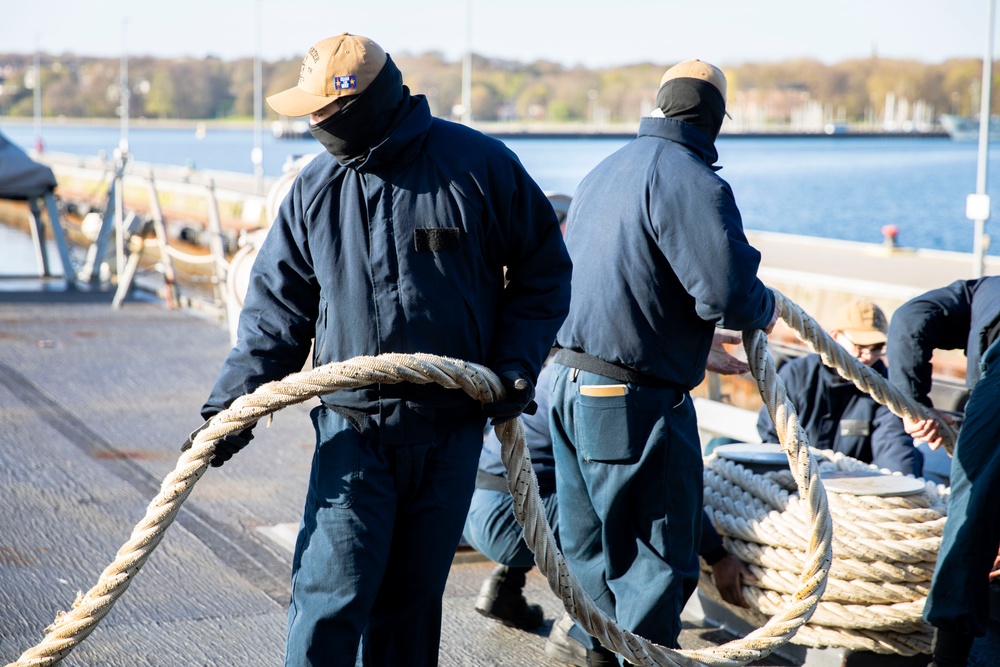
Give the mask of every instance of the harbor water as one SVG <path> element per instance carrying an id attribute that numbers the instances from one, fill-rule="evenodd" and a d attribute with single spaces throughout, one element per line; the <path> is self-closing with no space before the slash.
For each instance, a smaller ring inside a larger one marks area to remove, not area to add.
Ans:
<path id="1" fill-rule="evenodd" d="M 976 190 L 977 148 L 976 142 L 956 142 L 946 138 L 879 138 L 839 136 L 808 138 L 745 138 L 722 135 L 718 142 L 720 175 L 731 183 L 747 229 L 874 243 L 882 242 L 882 226 L 893 225 L 899 230 L 898 242 L 903 246 L 971 253 L 973 246 L 973 223 L 965 217 L 966 196 Z M 141 126 L 129 129 L 130 158 L 140 162 L 252 174 L 253 129 L 160 128 Z M 625 138 L 504 138 L 544 190 L 571 195 L 587 172 L 606 156 L 628 142 Z M 113 126 L 92 126 L 52 123 L 41 127 L 45 151 L 86 156 L 111 155 L 120 142 L 120 128 Z M 277 178 L 290 158 L 321 149 L 313 139 L 277 139 L 265 130 L 262 144 L 264 176 Z M 27 151 L 36 145 L 33 124 L 0 120 L 0 132 Z M 988 192 L 997 188 L 1000 157 L 995 150 L 989 160 Z M 987 253 L 998 254 L 1000 249 L 994 246 Z"/>

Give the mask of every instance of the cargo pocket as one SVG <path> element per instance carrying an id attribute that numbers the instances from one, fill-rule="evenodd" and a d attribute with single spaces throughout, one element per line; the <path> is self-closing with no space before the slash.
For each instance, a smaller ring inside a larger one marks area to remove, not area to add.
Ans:
<path id="1" fill-rule="evenodd" d="M 360 478 L 361 452 L 364 440 L 344 419 L 325 406 L 318 406 L 311 411 L 311 415 L 317 435 L 317 440 L 310 474 L 309 491 L 320 504 L 332 507 L 348 507 L 353 504 L 355 487 Z"/>
<path id="2" fill-rule="evenodd" d="M 586 460 L 600 462 L 629 463 L 638 461 L 645 446 L 643 441 L 634 442 L 631 436 L 629 415 L 633 400 L 633 394 L 629 393 L 623 395 L 611 396 L 596 396 L 578 395 L 575 413 L 575 428 L 579 453 Z"/>

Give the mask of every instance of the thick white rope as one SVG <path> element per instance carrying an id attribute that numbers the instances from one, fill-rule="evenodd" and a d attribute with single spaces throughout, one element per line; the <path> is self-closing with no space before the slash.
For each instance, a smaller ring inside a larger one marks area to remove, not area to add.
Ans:
<path id="1" fill-rule="evenodd" d="M 820 354 L 825 365 L 835 369 L 842 377 L 851 381 L 860 389 L 901 418 L 920 419 L 939 418 L 926 407 L 917 402 L 884 379 L 879 373 L 861 362 L 830 337 L 822 327 L 792 301 L 776 290 L 772 290 L 775 295 L 781 319 L 792 328 L 801 339 L 814 352 Z M 957 434 L 951 426 L 939 419 L 939 426 L 942 433 L 943 445 L 949 455 L 953 455 Z"/>
<path id="2" fill-rule="evenodd" d="M 830 571 L 826 593 L 806 626 L 790 641 L 812 647 L 836 647 L 906 655 L 929 652 L 933 632 L 921 616 L 933 572 L 946 514 L 948 488 L 926 482 L 923 491 L 907 496 L 857 496 L 846 493 L 829 494 L 835 537 L 833 547 L 837 557 Z M 724 539 L 728 550 L 748 563 L 757 580 L 742 589 L 751 611 L 728 607 L 736 615 L 755 625 L 767 619 L 794 591 L 792 586 L 804 560 L 805 541 L 801 529 L 799 502 L 785 472 L 754 473 L 738 463 L 712 455 L 706 460 L 705 505 Z M 875 473 L 877 468 L 827 450 L 813 450 L 820 459 L 820 473 L 846 471 L 859 474 Z M 724 605 L 705 571 L 700 584 L 701 591 Z"/>
<path id="3" fill-rule="evenodd" d="M 457 360 L 421 354 L 411 355 L 388 354 L 377 357 L 361 357 L 290 375 L 283 380 L 265 384 L 252 393 L 239 398 L 227 409 L 217 414 L 208 426 L 197 434 L 191 448 L 181 454 L 176 467 L 162 482 L 160 491 L 148 505 L 146 515 L 135 527 L 128 541 L 121 547 L 112 563 L 102 572 L 96 585 L 84 595 L 78 596 L 70 611 L 59 613 L 41 642 L 21 655 L 18 660 L 6 667 L 49 665 L 59 662 L 91 633 L 125 591 L 160 541 L 196 482 L 208 469 L 217 440 L 254 424 L 262 418 L 290 405 L 341 389 L 380 383 L 412 382 L 424 384 L 434 382 L 448 388 L 461 389 L 477 400 L 491 402 L 502 396 L 503 388 L 495 374 L 485 367 Z"/>
<path id="4" fill-rule="evenodd" d="M 377 383 L 412 382 L 422 384 L 435 382 L 447 388 L 457 388 L 485 404 L 501 399 L 504 391 L 496 375 L 483 366 L 430 355 L 387 354 L 376 357 L 361 357 L 288 376 L 284 380 L 268 383 L 235 401 L 230 408 L 217 414 L 179 459 L 176 469 L 165 478 L 160 490 L 127 541 L 90 591 L 76 599 L 70 612 L 59 612 L 43 640 L 6 667 L 49 665 L 59 662 L 92 632 L 124 592 L 157 545 L 196 482 L 207 470 L 216 441 L 228 434 L 238 432 L 286 406 L 342 389 Z M 525 529 L 525 537 L 553 591 L 563 599 L 566 609 L 597 639 L 639 666 L 694 667 L 700 664 L 733 667 L 763 658 L 790 639 L 811 616 L 823 594 L 831 562 L 832 523 L 815 462 L 803 439 L 791 438 L 788 452 L 794 478 L 802 497 L 809 499 L 809 513 L 813 536 L 795 594 L 763 626 L 743 638 L 718 647 L 693 651 L 678 651 L 662 647 L 621 629 L 593 604 L 566 565 L 546 521 L 519 419 L 497 426 L 517 519 Z M 778 382 L 772 358 L 764 349 L 761 363 L 751 362 L 752 370 L 767 377 L 769 383 Z"/>

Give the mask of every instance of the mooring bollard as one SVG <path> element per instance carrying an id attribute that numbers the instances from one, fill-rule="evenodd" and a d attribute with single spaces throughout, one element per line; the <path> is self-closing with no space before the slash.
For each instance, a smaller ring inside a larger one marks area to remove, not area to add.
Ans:
<path id="1" fill-rule="evenodd" d="M 881 231 L 884 240 L 883 245 L 888 249 L 895 249 L 897 246 L 897 239 L 899 232 L 899 230 L 897 226 L 893 224 L 887 224 L 882 226 Z"/>

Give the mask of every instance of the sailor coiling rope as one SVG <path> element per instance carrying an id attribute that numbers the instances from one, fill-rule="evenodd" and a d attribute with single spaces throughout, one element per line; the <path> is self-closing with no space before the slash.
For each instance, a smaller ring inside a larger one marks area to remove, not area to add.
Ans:
<path id="1" fill-rule="evenodd" d="M 774 421 L 790 467 L 790 477 L 798 491 L 796 503 L 799 535 L 809 537 L 794 559 L 799 569 L 786 594 L 772 604 L 757 604 L 771 619 L 752 633 L 721 646 L 702 650 L 675 650 L 656 645 L 619 627 L 593 603 L 568 569 L 546 521 L 519 419 L 497 427 L 517 519 L 525 529 L 525 539 L 551 588 L 583 628 L 636 665 L 675 667 L 743 665 L 762 658 L 792 638 L 814 615 L 826 588 L 832 560 L 833 525 L 817 464 L 778 377 L 762 331 L 744 334 L 749 364 Z M 195 484 L 209 467 L 216 441 L 230 433 L 237 432 L 287 406 L 342 389 L 377 383 L 433 383 L 460 390 L 484 403 L 502 399 L 503 388 L 495 373 L 480 365 L 431 355 L 386 354 L 375 357 L 361 357 L 296 373 L 239 398 L 198 433 L 190 449 L 183 453 L 129 538 L 89 592 L 78 597 L 70 611 L 59 613 L 43 640 L 6 667 L 55 664 L 67 655 L 97 627 L 152 553 Z M 781 318 L 844 374 L 893 410 L 919 416 L 926 409 L 891 391 L 880 377 L 870 378 L 852 366 L 853 359 L 836 353 L 837 346 L 818 326 L 788 300 L 775 291 Z M 768 490 L 769 494 L 791 498 L 790 489 Z M 757 562 L 741 553 L 751 564 Z"/>
<path id="2" fill-rule="evenodd" d="M 820 354 L 825 365 L 834 369 L 843 377 L 851 381 L 860 389 L 901 418 L 936 419 L 942 432 L 942 443 L 949 455 L 953 455 L 957 435 L 954 429 L 935 415 L 925 406 L 917 402 L 886 381 L 877 371 L 859 361 L 827 334 L 819 324 L 789 299 L 776 290 L 773 290 L 781 319 L 789 326 L 812 351 Z M 766 404 L 770 405 L 761 377 L 754 373 L 763 398 Z M 759 354 L 765 348 L 759 347 L 755 353 Z M 748 355 L 752 353 L 748 348 Z"/>
<path id="3" fill-rule="evenodd" d="M 900 496 L 829 494 L 834 526 L 833 547 L 837 557 L 830 572 L 826 593 L 811 619 L 794 637 L 794 643 L 815 647 L 837 647 L 908 656 L 931 652 L 932 628 L 920 617 L 931 582 L 946 515 L 948 489 L 928 482 L 920 493 Z M 793 588 L 808 548 L 807 530 L 801 499 L 796 496 L 787 472 L 755 474 L 740 464 L 713 455 L 706 460 L 704 503 L 728 550 L 749 564 L 758 582 L 743 589 L 751 610 L 727 607 L 752 625 L 759 625 L 794 594 Z M 928 409 L 909 398 L 844 350 L 818 324 L 782 294 L 775 292 L 781 318 L 830 366 L 897 415 L 924 418 L 931 416 Z M 783 387 L 756 370 L 761 362 L 754 358 L 768 354 L 760 331 L 744 339 L 750 365 L 783 444 L 798 417 L 787 411 Z M 877 468 L 829 451 L 812 450 L 821 457 L 820 472 L 873 473 Z M 711 598 L 723 603 L 710 577 L 703 573 L 699 588 Z M 944 435 L 946 449 L 951 453 L 956 437 L 950 427 Z"/>

